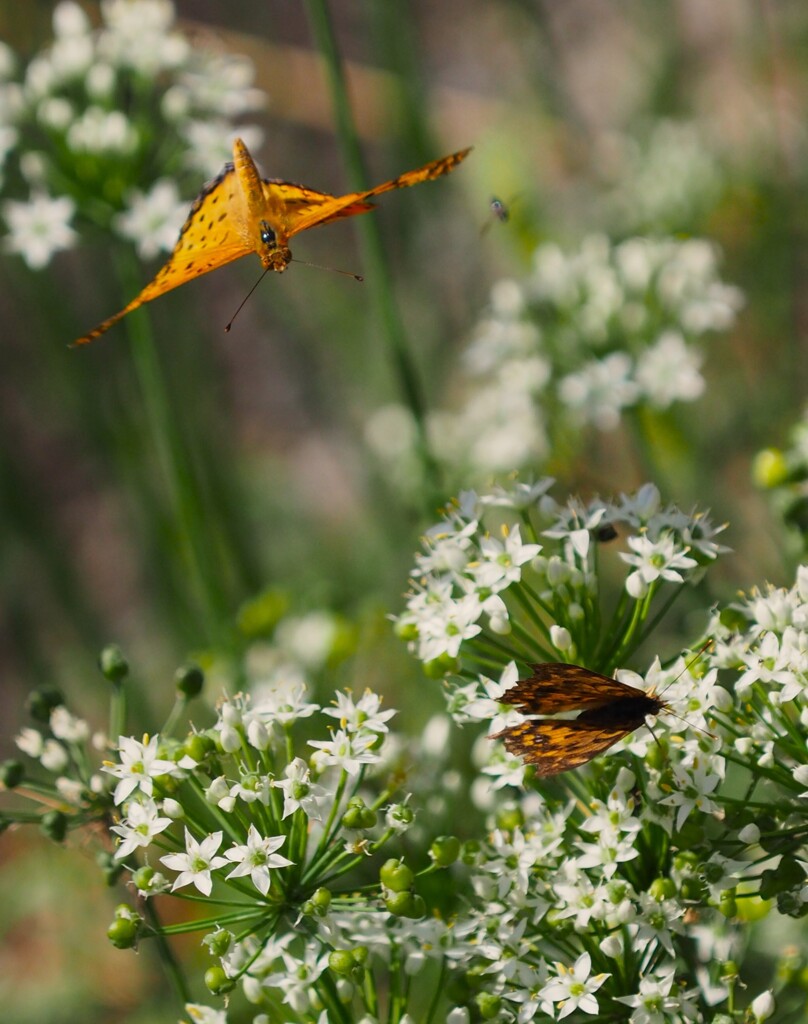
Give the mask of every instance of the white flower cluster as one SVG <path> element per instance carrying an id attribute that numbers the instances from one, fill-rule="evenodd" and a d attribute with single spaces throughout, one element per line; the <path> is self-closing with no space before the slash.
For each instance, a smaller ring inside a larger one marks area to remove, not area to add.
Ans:
<path id="1" fill-rule="evenodd" d="M 450 957 L 466 957 L 503 1005 L 502 1020 L 526 1022 L 542 1012 L 559 1020 L 574 1010 L 607 1013 L 610 999 L 627 1007 L 623 1019 L 639 1024 L 709 1020 L 732 999 L 737 967 L 724 976 L 716 969 L 719 962 L 739 960 L 748 941 L 749 918 L 736 908 L 745 895 L 752 919 L 775 896 L 780 913 L 804 918 L 808 901 L 808 859 L 802 827 L 808 778 L 805 730 L 808 725 L 808 566 L 802 566 L 792 588 L 770 588 L 715 614 L 708 629 L 713 644 L 691 660 L 683 658 L 662 670 L 657 661 L 644 678 L 621 674 L 621 681 L 664 696 L 666 703 L 653 733 L 645 726 L 616 745 L 585 781 L 569 779 L 570 799 L 561 796 L 552 782 L 545 791 L 519 794 L 507 813 L 521 825 L 494 831 L 491 841 L 477 851 L 473 883 L 479 903 L 458 927 Z M 465 720 L 489 723 L 493 733 L 520 717 L 498 703 L 518 676 L 513 664 L 497 679 L 483 678 L 465 689 Z M 526 785 L 526 768 L 482 737 L 478 759 L 500 793 L 496 800 L 481 781 L 474 787 L 478 803 L 494 812 L 502 806 L 502 788 Z M 750 1019 L 763 1021 L 774 1012 L 774 996 L 767 990 L 750 1002 Z M 566 951 L 566 963 L 552 967 L 556 948 Z M 611 989 L 612 978 L 621 978 L 622 995 Z M 746 780 L 742 800 L 735 797 L 740 779 Z M 569 950 L 582 949 L 574 963 Z M 621 750 L 638 758 L 627 763 Z M 684 949 L 694 954 L 685 965 Z"/>
<path id="2" fill-rule="evenodd" d="M 228 877 L 247 873 L 246 864 L 251 866 L 251 879 L 263 896 L 269 891 L 269 869 L 292 863 L 273 853 L 285 840 L 281 824 L 300 809 L 309 820 L 320 822 L 335 806 L 335 791 L 314 781 L 333 767 L 338 771 L 329 775 L 335 786 L 341 771 L 354 778 L 363 766 L 380 763 L 379 737 L 388 731 L 386 723 L 395 712 L 381 710 L 379 698 L 368 691 L 356 703 L 346 694 L 337 694 L 336 707 L 323 709 L 306 699 L 306 686 L 295 680 L 289 685 L 277 685 L 255 702 L 244 696 L 226 700 L 219 706 L 219 719 L 212 732 L 216 747 L 233 760 L 230 770 L 211 777 L 206 774 L 204 757 L 197 761 L 189 752 L 175 761 L 158 757 L 159 737 L 142 742 L 121 736 L 118 761 L 103 769 L 119 780 L 112 799 L 124 812 L 123 822 L 113 829 L 121 839 L 116 856 L 124 858 L 137 848 L 146 849 L 155 835 L 164 831 L 174 818 L 187 817 L 179 801 L 172 796 L 155 803 L 155 780 L 168 778 L 194 779 L 206 803 L 250 826 L 247 841 L 226 851 L 223 858 L 215 855 L 224 837 L 220 829 L 198 840 L 185 828 L 184 851 L 161 858 L 165 865 L 180 873 L 171 890 L 192 884 L 209 896 L 212 886 L 211 872 L 236 859 L 240 864 Z M 309 767 L 299 756 L 278 767 L 274 750 L 285 731 L 298 721 L 320 712 L 341 722 L 328 741 L 308 741 L 316 750 Z M 272 793 L 279 790 L 284 800 L 281 808 Z M 274 835 L 267 836 L 261 832 L 271 823 Z M 157 817 L 161 809 L 168 817 Z"/>
<path id="3" fill-rule="evenodd" d="M 557 374 L 557 393 L 561 402 L 576 418 L 606 430 L 616 427 L 623 409 L 643 404 L 662 410 L 677 402 L 691 402 L 703 394 L 704 382 L 699 370 L 703 355 L 694 342 L 708 332 L 729 330 L 742 304 L 741 292 L 718 279 L 716 248 L 705 240 L 637 237 L 613 245 L 605 236 L 589 236 L 569 255 L 553 244 L 542 245 L 535 253 L 533 273 L 523 284 L 525 312 L 541 326 L 543 343 Z M 485 349 L 491 343 L 484 327 L 474 346 Z"/>
<path id="4" fill-rule="evenodd" d="M 717 247 L 704 239 L 635 237 L 614 244 L 604 235 L 591 235 L 570 253 L 549 242 L 535 250 L 532 272 L 521 280 L 505 279 L 492 286 L 488 312 L 479 323 L 463 358 L 469 383 L 461 408 L 430 413 L 425 424 L 432 452 L 448 467 L 462 467 L 464 481 L 538 466 L 549 457 L 550 439 L 565 429 L 589 425 L 606 432 L 617 427 L 625 410 L 641 407 L 662 410 L 698 399 L 704 392 L 702 339 L 709 333 L 730 330 L 743 303 L 742 292 L 719 279 Z M 411 477 L 414 428 L 406 413 L 385 406 L 367 428 L 367 442 L 390 477 Z"/>
<path id="5" fill-rule="evenodd" d="M 599 165 L 606 168 L 606 176 L 614 185 L 604 200 L 607 212 L 623 232 L 691 231 L 694 220 L 713 207 L 721 194 L 725 179 L 717 156 L 696 124 L 683 121 L 655 120 L 650 125 L 645 138 L 638 138 L 637 134 L 610 138 L 602 147 Z"/>
<path id="6" fill-rule="evenodd" d="M 698 579 L 703 567 L 724 550 L 714 539 L 723 527 L 714 527 L 706 515 L 684 513 L 673 507 L 662 507 L 658 490 L 650 484 L 614 503 L 595 498 L 587 504 L 573 499 L 563 506 L 547 495 L 553 481 L 546 478 L 532 485 L 515 484 L 482 496 L 467 491 L 427 533 L 410 578 L 411 588 L 405 611 L 397 618 L 397 627 L 419 660 L 448 672 L 482 663 L 503 665 L 512 658 L 524 663 L 580 657 L 599 665 L 598 645 L 607 642 L 618 650 L 622 633 L 634 615 L 634 602 L 640 602 L 645 617 L 658 590 Z M 623 584 L 624 597 L 611 615 L 600 604 L 601 549 L 619 550 L 614 569 L 622 563 L 632 567 Z"/>
<path id="7" fill-rule="evenodd" d="M 61 703 L 50 711 L 47 734 L 33 727 L 24 727 L 15 739 L 18 749 L 32 759 L 37 760 L 45 771 L 54 777 L 53 784 L 54 792 L 58 799 L 74 811 L 89 809 L 98 802 L 108 800 L 108 785 L 102 773 L 92 769 L 87 750 L 88 744 L 95 752 L 107 749 L 108 741 L 103 732 L 92 733 L 89 723 L 75 716 Z"/>
<path id="8" fill-rule="evenodd" d="M 620 677 L 626 682 L 664 695 L 669 709 L 660 714 L 654 735 L 644 727 L 613 748 L 609 760 L 588 777 L 586 790 L 570 781 L 574 799 L 560 799 L 551 784 L 544 800 L 533 793 L 519 795 L 509 813 L 524 824 L 507 832 L 498 829 L 477 854 L 474 883 L 479 905 L 457 930 L 463 936 L 449 956 L 467 956 L 505 1006 L 502 1020 L 524 1022 L 541 1012 L 560 1020 L 575 1009 L 602 1014 L 604 996 L 630 1008 L 623 1018 L 635 1024 L 704 1021 L 731 997 L 734 971 L 722 978 L 716 963 L 741 957 L 748 940 L 749 921 L 734 910 L 741 891 L 759 909 L 771 886 L 780 912 L 803 918 L 808 897 L 804 830 L 786 827 L 803 819 L 808 780 L 804 734 L 808 719 L 808 567 L 803 566 L 792 589 L 771 588 L 715 615 L 709 629 L 714 644 L 690 662 L 682 658 L 662 671 L 657 662 L 644 679 Z M 486 680 L 464 709 L 469 720 L 491 721 L 492 732 L 514 721 L 514 711 L 503 712 L 498 700 L 517 678 L 512 664 L 498 680 Z M 525 785 L 525 768 L 503 754 L 487 752 L 485 772 L 494 778 L 496 787 Z M 764 1021 L 774 1011 L 773 993 L 765 991 L 750 1003 L 751 1019 Z M 727 778 L 733 761 L 751 781 L 741 801 L 734 798 L 738 777 Z M 479 802 L 493 809 L 502 805 L 478 784 Z M 609 978 L 635 988 L 634 995 L 612 993 Z M 565 949 L 567 962 L 552 969 L 553 950 Z M 642 759 L 628 767 L 619 753 L 622 749 Z M 583 950 L 571 965 L 570 944 L 578 942 Z M 681 955 L 688 946 L 697 955 L 686 967 Z M 653 875 L 642 866 L 653 850 Z"/>
<path id="9" fill-rule="evenodd" d="M 13 80 L 16 61 L 7 46 L 0 49 L 0 169 L 17 147 L 20 155 L 14 175 L 9 172 L 6 193 L 28 189 L 25 199 L 8 198 L 1 207 L 8 230 L 6 248 L 22 256 L 33 269 L 45 267 L 54 253 L 71 247 L 78 237 L 71 223 L 76 216 L 111 229 L 136 245 L 144 259 L 172 247 L 188 207 L 178 194 L 176 175 L 184 169 L 194 177 L 216 173 L 230 156 L 234 120 L 262 105 L 263 95 L 252 86 L 253 67 L 246 58 L 210 53 L 194 46 L 174 27 L 175 11 L 172 0 L 102 0 L 102 26 L 94 31 L 82 7 L 73 0 L 61 0 L 53 11 L 54 42 L 29 62 L 19 82 Z M 244 125 L 238 131 L 253 145 L 260 141 L 258 130 Z"/>
<path id="10" fill-rule="evenodd" d="M 808 796 L 808 773 L 804 735 L 808 722 L 808 565 L 798 568 L 796 583 L 789 589 L 771 587 L 763 593 L 757 592 L 725 613 L 716 615 L 710 627 L 716 638 L 715 663 L 739 673 L 735 688 L 736 696 L 752 709 L 755 719 L 751 729 L 728 718 L 724 722 L 737 753 L 744 758 L 751 758 L 760 769 L 773 773 L 784 786 L 799 789 L 802 797 Z M 795 727 L 800 737 L 795 746 Z M 804 900 L 808 902 L 807 887 Z"/>

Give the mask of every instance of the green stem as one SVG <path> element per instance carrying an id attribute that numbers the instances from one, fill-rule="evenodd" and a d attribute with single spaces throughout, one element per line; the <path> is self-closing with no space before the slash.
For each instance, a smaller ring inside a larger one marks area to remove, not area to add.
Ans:
<path id="1" fill-rule="evenodd" d="M 162 964 L 183 1004 L 191 1000 L 191 995 L 187 981 L 166 937 L 155 907 L 154 901 L 146 900 L 144 906 L 144 914 L 154 932 L 153 937 L 157 945 Z"/>
<path id="2" fill-rule="evenodd" d="M 125 734 L 127 715 L 126 711 L 127 707 L 126 690 L 123 682 L 113 684 L 110 702 L 109 729 L 109 735 L 112 742 L 117 743 L 120 736 Z"/>
<path id="3" fill-rule="evenodd" d="M 418 431 L 418 450 L 432 494 L 427 495 L 428 508 L 433 509 L 440 482 L 438 467 L 430 451 L 426 431 L 426 406 L 420 381 L 409 347 L 401 316 L 395 300 L 391 273 L 384 249 L 378 224 L 374 217 L 360 218 L 358 225 L 363 253 L 363 261 L 369 270 L 367 279 L 382 325 L 383 333 L 390 351 L 404 400 L 412 414 Z M 368 188 L 368 178 L 350 103 L 345 75 L 326 0 L 305 0 L 309 23 L 325 65 L 337 123 L 337 133 L 350 180 L 356 190 Z"/>
<path id="4" fill-rule="evenodd" d="M 433 995 L 425 1019 L 425 1024 L 431 1024 L 436 1018 L 437 1011 L 444 994 L 447 981 L 447 967 L 445 959 L 441 959 L 441 964 L 439 977 L 435 985 Z"/>
<path id="5" fill-rule="evenodd" d="M 207 527 L 203 497 L 175 415 L 149 321 L 141 310 L 126 319 L 134 368 L 140 385 L 150 432 L 160 469 L 166 485 L 170 503 L 202 613 L 207 641 L 214 639 L 227 611 L 215 563 L 216 540 Z M 127 294 L 134 289 L 128 286 L 135 277 L 131 252 L 120 250 L 117 259 L 118 272 Z"/>

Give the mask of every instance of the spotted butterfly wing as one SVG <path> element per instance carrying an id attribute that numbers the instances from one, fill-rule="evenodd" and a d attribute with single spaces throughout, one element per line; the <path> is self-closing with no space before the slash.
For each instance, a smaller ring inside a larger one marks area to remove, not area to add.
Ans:
<path id="1" fill-rule="evenodd" d="M 300 231 L 373 210 L 371 198 L 394 189 L 410 186 L 448 174 L 469 154 L 469 148 L 427 164 L 363 192 L 335 196 L 289 182 L 261 178 L 253 159 L 242 140 L 236 138 L 233 149 L 233 162 L 226 164 L 222 172 L 204 188 L 193 204 L 170 257 L 152 281 L 123 309 L 74 342 L 77 346 L 93 341 L 134 309 L 185 283 L 253 252 L 258 255 L 265 270 L 283 272 L 293 258 L 287 241 Z"/>
<path id="2" fill-rule="evenodd" d="M 293 223 L 288 233 L 289 237 L 302 231 L 344 217 L 372 209 L 374 204 L 367 201 L 391 190 L 412 186 L 435 179 L 449 173 L 463 161 L 472 149 L 467 148 L 426 164 L 419 168 L 404 173 L 391 180 L 364 191 L 336 197 L 328 197 L 330 201 L 320 209 L 301 211 L 300 217 Z"/>
<path id="3" fill-rule="evenodd" d="M 533 665 L 534 673 L 508 689 L 501 699 L 503 703 L 514 705 L 523 713 L 549 715 L 577 710 L 581 712 L 575 720 L 530 719 L 504 729 L 489 738 L 501 738 L 510 753 L 523 757 L 526 763 L 534 765 L 537 776 L 549 776 L 581 766 L 645 723 L 646 717 L 658 715 L 668 705 L 652 692 L 647 692 L 576 665 L 561 663 Z"/>

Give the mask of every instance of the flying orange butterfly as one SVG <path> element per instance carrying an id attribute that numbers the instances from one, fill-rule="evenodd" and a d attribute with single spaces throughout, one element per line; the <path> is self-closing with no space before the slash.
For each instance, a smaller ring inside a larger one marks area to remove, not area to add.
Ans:
<path id="1" fill-rule="evenodd" d="M 535 765 L 536 774 L 543 776 L 553 775 L 581 766 L 645 723 L 647 716 L 655 716 L 668 709 L 668 704 L 652 691 L 644 691 L 577 665 L 562 663 L 532 665 L 534 673 L 507 690 L 501 699 L 503 703 L 515 705 L 522 713 L 550 715 L 583 709 L 576 719 L 530 719 L 502 730 L 488 738 L 502 738 L 509 753 L 523 757 L 527 764 Z"/>
<path id="2" fill-rule="evenodd" d="M 285 181 L 261 178 L 255 163 L 242 140 L 236 139 L 233 145 L 233 159 L 214 180 L 207 184 L 194 202 L 171 256 L 152 281 L 124 308 L 75 342 L 77 346 L 93 341 L 131 311 L 182 284 L 253 252 L 258 255 L 265 270 L 284 271 L 293 258 L 288 244 L 290 238 L 303 230 L 372 210 L 375 205 L 367 200 L 388 191 L 434 179 L 452 171 L 471 152 L 468 148 L 429 163 L 366 191 L 335 196 Z"/>

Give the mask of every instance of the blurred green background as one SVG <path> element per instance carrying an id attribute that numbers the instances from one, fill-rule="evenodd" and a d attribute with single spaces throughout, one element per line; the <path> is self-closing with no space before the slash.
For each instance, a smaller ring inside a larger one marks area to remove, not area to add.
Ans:
<path id="1" fill-rule="evenodd" d="M 146 310 L 156 341 L 151 365 L 121 324 L 87 349 L 70 350 L 68 343 L 127 302 L 162 263 L 141 264 L 119 241 L 95 235 L 33 272 L 16 255 L 2 254 L 0 285 L 0 533 L 2 754 L 11 755 L 27 691 L 43 682 L 62 686 L 76 712 L 105 707 L 104 684 L 95 665 L 99 648 L 114 639 L 130 657 L 139 700 L 132 732 L 155 726 L 172 703 L 172 671 L 190 655 L 214 669 L 238 664 L 246 648 L 273 628 L 280 607 L 298 615 L 326 608 L 344 628 L 346 653 L 322 667 L 327 687 L 371 685 L 402 711 L 400 726 L 417 729 L 441 703 L 389 630 L 420 533 L 461 482 L 439 466 L 422 492 L 406 501 L 367 450 L 364 427 L 376 409 L 404 398 L 405 380 L 373 284 L 299 266 L 264 281 L 227 334 L 223 329 L 261 269 L 251 257 L 160 298 Z M 724 539 L 735 551 L 710 582 L 716 597 L 758 584 L 789 582 L 801 541 L 780 531 L 768 498 L 752 485 L 752 458 L 762 447 L 783 445 L 803 410 L 808 379 L 808 218 L 805 108 L 808 97 L 808 10 L 802 1 L 644 0 L 599 5 L 587 0 L 415 0 L 409 3 L 340 0 L 331 9 L 370 185 L 470 144 L 476 149 L 447 179 L 385 196 L 374 216 L 382 236 L 407 353 L 426 407 L 439 407 L 458 394 L 457 363 L 498 279 L 526 274 L 535 245 L 551 240 L 572 248 L 591 232 L 709 237 L 723 249 L 722 278 L 742 288 L 747 300 L 736 326 L 707 349 L 707 394 L 684 413 L 646 425 L 664 498 L 732 523 Z M 174 1021 L 177 1012 L 159 1008 L 162 983 L 148 957 L 111 951 L 103 934 L 118 893 L 101 906 L 90 851 L 70 854 L 17 832 L 1 839 L 3 916 L 0 994 L 9 1024 Z M 249 118 L 266 136 L 254 154 L 263 173 L 337 193 L 351 189 L 327 75 L 306 5 L 280 0 L 176 0 L 179 27 L 195 45 L 249 56 L 267 105 Z M 628 492 L 648 475 L 624 429 L 591 435 L 541 466 L 572 491 Z M 366 228 L 356 220 L 301 235 L 292 246 L 297 257 L 372 277 Z M 25 61 L 48 43 L 55 4 L 44 0 L 0 0 L 0 37 Z M 649 182 L 671 190 L 668 205 L 644 206 Z M 491 222 L 492 195 L 511 209 L 507 223 Z M 660 149 L 660 135 L 670 124 L 688 127 Z M 708 179 L 690 186 L 689 172 L 701 159 Z M 80 6 L 98 23 L 100 5 L 86 0 Z"/>

